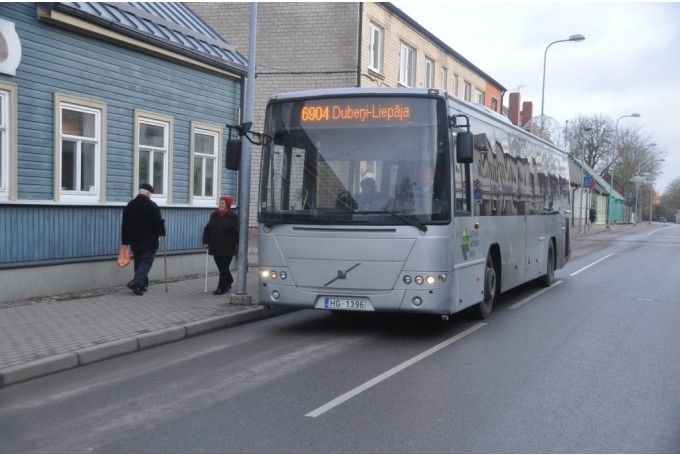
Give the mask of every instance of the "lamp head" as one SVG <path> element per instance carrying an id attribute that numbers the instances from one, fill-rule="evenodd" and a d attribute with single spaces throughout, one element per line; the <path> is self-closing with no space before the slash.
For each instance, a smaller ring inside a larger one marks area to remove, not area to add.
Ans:
<path id="1" fill-rule="evenodd" d="M 585 40 L 585 36 L 584 36 L 581 34 L 575 34 L 569 36 L 569 41 L 581 42 L 581 41 Z"/>
<path id="2" fill-rule="evenodd" d="M 632 113 L 634 114 L 630 114 L 630 117 L 638 118 L 642 116 L 638 113 Z"/>

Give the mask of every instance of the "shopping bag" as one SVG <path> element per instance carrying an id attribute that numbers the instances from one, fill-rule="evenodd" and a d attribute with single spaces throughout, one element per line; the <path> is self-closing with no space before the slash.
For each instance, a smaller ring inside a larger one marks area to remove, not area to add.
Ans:
<path id="1" fill-rule="evenodd" d="M 128 245 L 122 245 L 119 250 L 118 255 L 117 262 L 119 266 L 119 267 L 123 268 L 127 266 L 130 262 L 131 258 L 130 249 Z"/>

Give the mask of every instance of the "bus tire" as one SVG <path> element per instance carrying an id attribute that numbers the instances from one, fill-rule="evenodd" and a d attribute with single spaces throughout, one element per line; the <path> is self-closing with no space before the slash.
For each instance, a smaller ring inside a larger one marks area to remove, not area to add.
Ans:
<path id="1" fill-rule="evenodd" d="M 554 264 L 555 259 L 554 255 L 554 251 L 552 241 L 550 244 L 547 255 L 546 260 L 546 272 L 543 276 L 539 277 L 538 282 L 540 286 L 545 287 L 549 287 L 553 284 L 554 278 L 554 273 L 555 269 Z"/>
<path id="2" fill-rule="evenodd" d="M 498 287 L 497 275 L 493 260 L 490 254 L 487 256 L 484 281 L 484 296 L 482 301 L 477 306 L 478 318 L 485 319 L 489 317 L 496 299 Z"/>

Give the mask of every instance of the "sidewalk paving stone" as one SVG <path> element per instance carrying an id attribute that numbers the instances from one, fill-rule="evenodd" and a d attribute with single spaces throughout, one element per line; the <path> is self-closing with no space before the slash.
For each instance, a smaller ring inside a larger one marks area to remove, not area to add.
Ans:
<path id="1" fill-rule="evenodd" d="M 205 292 L 204 277 L 172 281 L 165 292 L 165 283 L 152 283 L 144 296 L 138 296 L 121 286 L 80 298 L 73 296 L 68 299 L 56 298 L 0 303 L 0 387 L 35 377 L 71 368 L 107 358 L 175 341 L 237 324 L 282 314 L 283 310 L 264 308 L 258 301 L 256 272 L 249 269 L 246 281 L 246 294 L 251 296 L 251 305 L 236 305 L 228 303 L 232 294 L 214 296 L 211 291 Z"/>

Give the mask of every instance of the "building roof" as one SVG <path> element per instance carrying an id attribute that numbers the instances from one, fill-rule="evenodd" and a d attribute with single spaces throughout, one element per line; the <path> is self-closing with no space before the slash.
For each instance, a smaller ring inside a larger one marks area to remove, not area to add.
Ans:
<path id="1" fill-rule="evenodd" d="M 96 2 L 54 2 L 40 5 L 48 10 L 56 10 L 111 29 L 123 34 L 151 43 L 156 46 L 174 51 L 221 68 L 243 74 L 247 74 L 247 60 L 187 6 L 178 2 L 143 3 L 139 2 L 101 3 Z"/>
<path id="2" fill-rule="evenodd" d="M 387 10 L 396 15 L 406 22 L 420 33 L 424 35 L 427 39 L 440 46 L 448 53 L 460 62 L 472 69 L 503 92 L 508 90 L 496 80 L 483 71 L 448 45 L 409 16 L 400 9 L 391 3 L 387 2 L 376 2 Z"/>
<path id="3" fill-rule="evenodd" d="M 608 182 L 594 171 L 591 167 L 571 155 L 570 164 L 570 182 L 576 186 L 581 186 L 581 171 L 583 168 L 583 175 L 591 177 L 596 182 L 595 189 L 599 194 L 610 194 L 609 190 L 610 186 Z M 623 196 L 614 189 L 611 194 L 612 198 L 623 200 Z"/>

